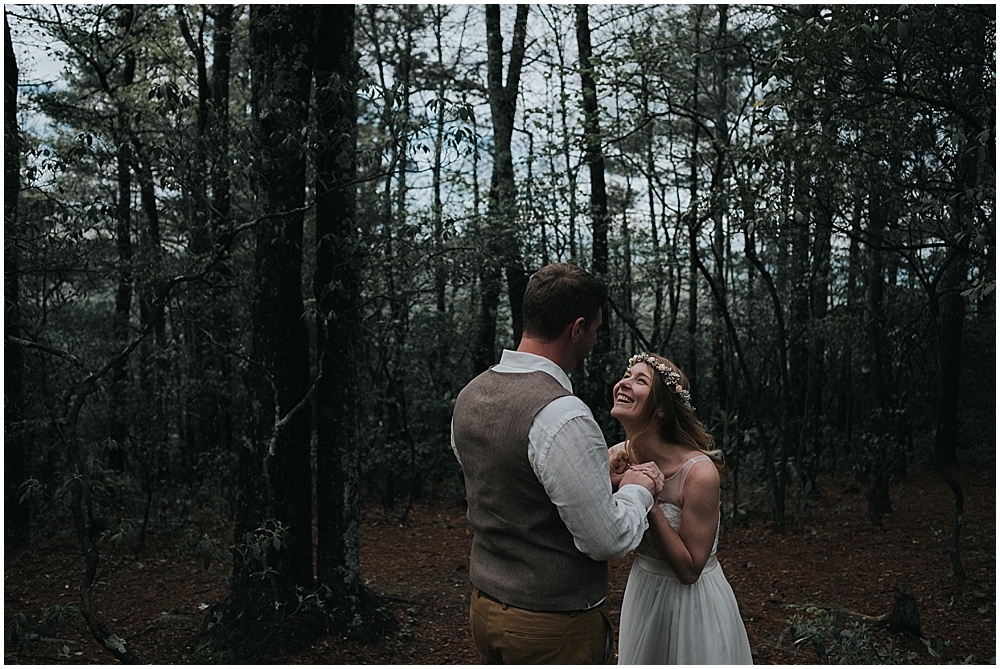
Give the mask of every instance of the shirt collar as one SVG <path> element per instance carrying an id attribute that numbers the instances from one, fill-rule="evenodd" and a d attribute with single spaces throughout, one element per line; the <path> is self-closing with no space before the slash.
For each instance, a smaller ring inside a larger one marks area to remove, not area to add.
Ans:
<path id="1" fill-rule="evenodd" d="M 499 363 L 492 370 L 503 373 L 523 373 L 537 371 L 542 371 L 547 373 L 557 380 L 568 391 L 573 392 L 572 384 L 565 371 L 550 359 L 535 354 L 504 349 Z"/>

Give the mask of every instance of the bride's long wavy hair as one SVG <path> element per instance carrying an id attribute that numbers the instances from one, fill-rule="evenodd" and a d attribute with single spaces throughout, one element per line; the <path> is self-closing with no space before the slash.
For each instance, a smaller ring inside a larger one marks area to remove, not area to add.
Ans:
<path id="1" fill-rule="evenodd" d="M 652 382 L 647 400 L 641 410 L 644 427 L 640 429 L 639 435 L 657 427 L 657 411 L 663 409 L 664 416 L 658 427 L 659 437 L 666 442 L 690 447 L 699 450 L 711 458 L 722 475 L 726 473 L 725 461 L 722 451 L 715 448 L 714 439 L 704 427 L 690 406 L 684 402 L 674 388 L 668 388 L 662 374 L 654 370 Z M 690 382 L 684 373 L 671 361 L 657 354 L 648 354 L 659 363 L 665 364 L 679 375 L 681 388 L 690 392 Z M 629 461 L 635 463 L 636 459 L 631 447 L 631 440 L 627 440 L 625 447 Z"/>

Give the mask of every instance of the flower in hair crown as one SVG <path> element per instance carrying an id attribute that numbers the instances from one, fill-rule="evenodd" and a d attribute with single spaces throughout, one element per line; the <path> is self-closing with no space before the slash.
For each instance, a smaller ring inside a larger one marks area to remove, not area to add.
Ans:
<path id="1" fill-rule="evenodd" d="M 660 374 L 664 381 L 668 389 L 672 389 L 674 393 L 680 396 L 681 401 L 689 410 L 693 412 L 694 408 L 692 404 L 690 392 L 682 387 L 680 374 L 669 366 L 656 360 L 653 356 L 644 352 L 633 356 L 628 360 L 628 367 L 631 368 L 636 364 L 642 362 L 646 363 Z"/>

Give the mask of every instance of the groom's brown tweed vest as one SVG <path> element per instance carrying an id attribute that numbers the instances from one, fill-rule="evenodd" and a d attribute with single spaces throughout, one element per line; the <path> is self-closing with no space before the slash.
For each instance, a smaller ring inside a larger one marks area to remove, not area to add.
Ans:
<path id="1" fill-rule="evenodd" d="M 550 612 L 583 610 L 605 599 L 608 589 L 607 563 L 593 560 L 580 552 L 533 470 L 527 456 L 528 434 L 536 414 L 554 399 L 571 394 L 546 372 L 500 373 L 488 370 L 471 381 L 457 397 L 453 418 L 454 440 L 463 466 L 468 502 L 468 518 L 475 529 L 470 562 L 470 580 L 475 587 L 502 602 L 524 609 Z"/>

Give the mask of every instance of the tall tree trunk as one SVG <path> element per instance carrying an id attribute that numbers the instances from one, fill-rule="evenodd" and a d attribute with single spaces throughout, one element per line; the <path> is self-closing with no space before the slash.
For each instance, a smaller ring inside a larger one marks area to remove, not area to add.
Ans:
<path id="1" fill-rule="evenodd" d="M 487 74 L 488 92 L 494 135 L 494 157 L 488 211 L 488 229 L 484 231 L 484 260 L 481 272 L 480 319 L 479 330 L 473 356 L 474 372 L 483 371 L 494 362 L 497 319 L 502 282 L 502 273 L 506 275 L 515 347 L 521 338 L 523 296 L 528 278 L 521 259 L 520 246 L 516 233 L 516 193 L 511 146 L 521 71 L 524 59 L 528 5 L 518 5 L 506 80 L 503 80 L 503 44 L 500 26 L 500 6 L 488 4 L 485 9 L 487 36 Z"/>
<path id="2" fill-rule="evenodd" d="M 129 140 L 130 130 L 130 116 L 123 103 L 119 103 L 116 118 L 116 138 L 119 143 L 117 151 L 117 193 L 115 238 L 120 269 L 115 302 L 115 313 L 113 323 L 115 347 L 122 348 L 129 342 L 129 325 L 135 278 L 133 263 L 131 196 L 132 178 L 132 154 Z M 110 389 L 112 416 L 109 432 L 112 439 L 118 446 L 109 453 L 109 463 L 112 468 L 120 470 L 125 466 L 124 454 L 129 437 L 128 418 L 125 414 L 129 394 L 126 388 L 128 381 L 126 362 L 123 358 L 112 372 Z M 130 47 L 124 51 L 121 87 L 125 90 L 134 83 L 136 60 L 134 52 Z M 119 29 L 124 33 L 131 30 L 135 15 L 135 8 L 124 4 L 118 20 Z"/>
<path id="3" fill-rule="evenodd" d="M 140 346 L 138 394 L 139 405 L 147 420 L 142 421 L 134 427 L 136 439 L 130 446 L 131 469 L 142 482 L 147 499 L 151 498 L 153 482 L 156 478 L 156 452 L 166 452 L 169 435 L 169 412 L 166 392 L 170 364 L 166 348 L 165 303 L 159 298 L 163 285 L 161 275 L 162 253 L 159 215 L 152 172 L 149 163 L 145 161 L 143 147 L 136 141 L 133 147 L 136 158 L 134 169 L 140 185 L 140 199 L 145 220 L 145 225 L 140 240 L 141 272 L 138 283 L 139 290 L 140 322 L 143 329 L 149 329 L 153 335 L 144 338 Z M 148 518 L 144 517 L 136 544 L 136 548 L 144 548 Z"/>
<path id="4" fill-rule="evenodd" d="M 444 249 L 444 228 L 442 195 L 441 191 L 443 166 L 442 158 L 445 136 L 446 87 L 447 79 L 444 75 L 446 71 L 443 55 L 443 21 L 448 11 L 447 6 L 438 4 L 430 7 L 432 15 L 435 44 L 436 66 L 441 74 L 436 92 L 437 97 L 432 175 L 433 200 L 432 209 L 434 236 L 434 249 L 436 254 L 442 254 Z M 446 312 L 446 292 L 447 270 L 440 256 L 435 263 L 434 273 L 435 291 L 435 308 L 440 315 Z M 441 337 L 441 345 L 436 353 L 440 357 L 444 353 L 445 340 Z M 440 365 L 440 360 L 436 360 L 435 366 Z"/>
<path id="5" fill-rule="evenodd" d="M 850 246 L 848 253 L 847 284 L 847 305 L 850 323 L 859 330 L 864 322 L 864 255 L 861 241 L 863 229 L 865 190 L 860 180 L 853 185 L 851 200 L 852 204 Z M 848 453 L 853 441 L 858 394 L 854 388 L 856 352 L 848 339 L 843 346 L 840 384 L 837 389 L 838 402 L 837 417 L 837 425 L 845 434 Z"/>
<path id="6" fill-rule="evenodd" d="M 605 178 L 605 162 L 602 150 L 597 89 L 594 74 L 594 63 L 587 5 L 575 5 L 576 28 L 581 77 L 584 120 L 584 161 L 589 167 L 591 191 L 590 211 L 591 215 L 593 243 L 592 270 L 595 277 L 602 282 L 607 282 L 609 265 L 608 236 L 609 223 L 608 202 Z M 587 361 L 587 383 L 580 391 L 580 395 L 602 423 L 610 410 L 609 380 L 613 378 L 610 362 L 610 310 L 606 309 L 602 325 L 599 329 L 596 343 Z"/>
<path id="7" fill-rule="evenodd" d="M 402 288 L 406 278 L 398 284 L 399 291 L 390 291 L 392 339 L 391 356 L 383 356 L 384 404 L 386 411 L 388 433 L 391 443 L 398 445 L 400 455 L 405 453 L 409 459 L 403 476 L 389 476 L 384 478 L 392 482 L 406 483 L 408 498 L 405 517 L 414 499 L 419 497 L 422 489 L 422 476 L 416 461 L 416 445 L 409 430 L 407 400 L 406 367 L 400 363 L 405 358 L 410 327 L 410 301 Z M 397 46 L 395 79 L 399 89 L 398 99 L 404 123 L 398 127 L 398 173 L 396 191 L 395 221 L 402 223 L 408 220 L 408 208 L 407 204 L 410 126 L 415 55 L 414 32 L 420 21 L 421 10 L 413 5 L 402 5 L 400 9 L 403 28 L 403 45 Z M 396 264 L 390 259 L 386 271 L 392 277 Z"/>
<path id="8" fill-rule="evenodd" d="M 209 115 L 212 141 L 210 173 L 212 195 L 210 233 L 217 246 L 232 236 L 231 206 L 230 131 L 229 109 L 234 5 L 215 5 L 214 12 L 212 83 L 212 102 Z M 203 433 L 209 437 L 204 446 L 217 448 L 226 453 L 231 448 L 234 438 L 233 380 L 238 377 L 231 360 L 218 352 L 214 345 L 209 354 L 210 365 L 218 370 L 217 375 L 222 382 L 216 387 L 203 416 Z M 214 332 L 224 333 L 227 341 L 232 319 L 227 303 L 221 300 L 213 299 L 210 304 L 210 325 Z M 230 277 L 232 271 L 225 265 L 219 265 L 218 273 L 223 277 Z"/>
<path id="9" fill-rule="evenodd" d="M 937 356 L 938 360 L 937 406 L 934 444 L 935 458 L 941 465 L 958 465 L 957 446 L 960 440 L 958 407 L 961 393 L 962 339 L 965 310 L 964 298 L 960 294 L 960 283 L 966 270 L 965 261 L 957 259 L 945 271 L 945 276 L 941 283 L 942 291 L 937 328 L 938 332 Z"/>
<path id="10" fill-rule="evenodd" d="M 800 156 L 794 162 L 792 209 L 787 217 L 789 221 L 786 228 L 791 239 L 787 282 L 789 306 L 788 339 L 780 343 L 788 348 L 788 355 L 786 404 L 782 421 L 783 439 L 788 448 L 788 453 L 794 455 L 795 472 L 801 477 L 805 442 L 805 403 L 808 385 L 809 344 L 808 337 L 810 323 L 809 302 L 811 273 L 809 253 L 809 233 L 812 215 L 809 197 L 809 164 L 807 159 Z M 797 529 L 799 504 L 795 504 L 792 509 L 794 516 L 793 529 Z M 795 488 L 795 496 L 802 495 L 803 485 Z"/>
<path id="11" fill-rule="evenodd" d="M 260 661 L 296 602 L 296 588 L 313 585 L 312 551 L 309 383 L 309 339 L 305 325 L 301 288 L 303 221 L 305 186 L 305 154 L 300 137 L 306 124 L 312 70 L 311 61 L 317 11 L 307 6 L 252 6 L 250 20 L 250 63 L 253 76 L 251 96 L 259 172 L 255 175 L 260 217 L 255 225 L 256 244 L 251 311 L 251 362 L 245 376 L 247 395 L 246 441 L 239 451 L 239 479 L 236 504 L 232 586 L 228 598 L 210 613 L 198 657 L 214 656 L 215 661 L 237 662 Z"/>
<path id="12" fill-rule="evenodd" d="M 960 376 L 962 364 L 962 340 L 965 315 L 965 303 L 961 293 L 968 271 L 967 242 L 957 242 L 941 280 L 941 308 L 938 329 L 938 398 L 934 449 L 936 461 L 943 466 L 958 464 L 957 449 L 959 441 L 959 403 L 961 391 Z M 969 146 L 957 158 L 956 180 L 958 192 L 953 201 L 952 216 L 954 221 L 953 228 L 959 230 L 974 229 L 976 216 L 975 193 L 979 192 L 980 157 L 977 151 Z M 980 61 L 978 66 L 969 68 L 962 78 L 966 90 L 976 90 L 983 78 L 983 68 Z M 987 43 L 986 36 L 988 29 L 986 22 L 976 22 L 973 43 L 980 44 Z M 967 122 L 962 130 L 967 133 L 975 132 L 975 128 Z"/>
<path id="13" fill-rule="evenodd" d="M 947 468 L 958 463 L 958 446 L 961 441 L 960 433 L 959 408 L 961 397 L 961 374 L 963 359 L 963 334 L 965 318 L 965 301 L 960 291 L 964 286 L 968 272 L 968 260 L 965 243 L 961 242 L 952 250 L 950 266 L 943 269 L 941 306 L 938 324 L 938 389 L 935 437 L 933 448 L 936 464 L 955 497 L 953 522 L 949 545 L 949 554 L 954 575 L 959 584 L 967 579 L 959 552 L 964 512 L 964 494 L 960 484 Z M 974 194 L 980 192 L 980 154 L 971 147 L 966 147 L 958 157 L 956 179 L 960 193 L 954 198 L 953 216 L 956 229 L 971 229 L 975 227 L 976 209 Z M 971 95 L 980 90 L 984 75 L 983 60 L 978 60 L 975 66 L 964 68 L 961 80 L 962 87 Z M 973 44 L 989 45 L 991 32 L 995 33 L 995 20 L 992 25 L 983 14 L 984 20 L 974 22 L 971 38 Z M 979 129 L 965 119 L 963 131 L 971 136 Z M 989 244 L 989 254 L 995 253 L 994 244 Z M 995 105 L 992 114 L 995 120 Z M 981 107 L 988 108 L 988 102 Z"/>
<path id="14" fill-rule="evenodd" d="M 4 348 L 4 394 L 5 398 L 4 461 L 5 494 L 4 501 L 5 529 L 5 545 L 12 549 L 27 546 L 30 535 L 30 505 L 19 501 L 18 489 L 27 479 L 27 460 L 28 442 L 23 420 L 25 368 L 24 352 L 19 343 L 5 339 Z M 19 71 L 13 50 L 6 9 L 4 10 L 5 50 L 4 194 L 4 257 L 5 299 L 4 322 L 5 337 L 21 338 L 21 321 L 19 283 L 19 253 L 15 233 L 18 228 L 18 202 L 20 187 L 20 136 L 17 119 L 17 90 Z"/>
<path id="15" fill-rule="evenodd" d="M 872 414 L 876 414 L 887 405 L 886 395 L 884 325 L 885 316 L 884 299 L 885 281 L 884 252 L 875 246 L 869 246 L 868 255 L 865 303 L 866 349 L 865 371 L 868 377 L 869 406 Z M 885 227 L 885 205 L 881 194 L 873 192 L 870 196 L 870 214 L 871 228 L 868 233 L 871 239 L 877 240 L 882 237 Z"/>
<path id="16" fill-rule="evenodd" d="M 825 362 L 827 358 L 827 342 L 824 334 L 828 308 L 831 277 L 831 261 L 833 226 L 830 214 L 833 194 L 830 180 L 823 178 L 818 193 L 823 199 L 817 214 L 823 218 L 815 228 L 812 242 L 813 268 L 814 277 L 811 285 L 810 308 L 810 318 L 811 324 L 808 385 L 806 397 L 805 434 L 814 444 L 814 455 L 818 457 L 817 451 L 821 440 L 819 420 L 824 414 L 824 399 L 826 392 L 826 380 L 828 376 Z"/>
<path id="17" fill-rule="evenodd" d="M 780 380 L 776 404 L 781 405 L 783 389 L 787 387 L 787 373 L 788 363 L 785 343 L 788 339 L 781 301 L 774 279 L 757 254 L 755 233 L 747 231 L 745 235 L 745 248 L 748 259 L 759 273 L 767 289 L 771 302 L 775 320 L 776 332 L 773 339 L 778 342 L 777 349 L 779 373 Z M 763 439 L 765 454 L 764 464 L 772 499 L 772 519 L 776 533 L 783 533 L 785 528 L 785 506 L 786 476 L 788 453 L 788 440 L 780 437 L 777 450 L 771 439 Z M 784 415 L 784 409 L 773 407 L 771 420 L 780 427 L 775 432 L 780 435 L 784 434 L 780 428 Z M 754 387 L 753 381 L 747 372 L 745 379 L 748 388 Z"/>
<path id="18" fill-rule="evenodd" d="M 888 449 L 883 438 L 889 431 L 886 416 L 889 402 L 887 378 L 887 353 L 885 343 L 885 283 L 884 252 L 872 245 L 869 252 L 866 304 L 866 361 L 865 370 L 868 381 L 869 403 L 868 430 L 878 441 L 872 473 L 872 483 L 867 495 L 868 515 L 874 526 L 881 527 L 883 515 L 892 511 L 889 493 Z M 880 240 L 889 221 L 889 206 L 885 193 L 873 192 L 871 196 L 870 214 L 871 226 L 870 234 L 872 239 Z"/>
<path id="19" fill-rule="evenodd" d="M 654 300 L 650 341 L 655 351 L 660 351 L 663 326 L 663 308 L 666 279 L 659 235 L 657 228 L 656 206 L 658 200 L 656 187 L 657 183 L 656 176 L 657 172 L 656 159 L 654 152 L 655 133 L 653 123 L 647 121 L 645 131 L 645 166 L 647 185 L 647 198 L 650 215 L 650 235 L 652 247 L 652 288 L 654 295 Z M 649 92 L 649 80 L 643 75 L 641 81 L 643 112 L 644 118 L 650 118 Z M 663 247 L 669 246 L 669 239 L 664 239 Z M 665 217 L 665 211 L 661 215 Z"/>
<path id="20" fill-rule="evenodd" d="M 799 482 L 795 491 L 797 503 L 794 508 L 796 530 L 803 501 L 801 496 L 809 490 L 806 485 L 808 436 L 807 399 L 809 391 L 812 349 L 811 300 L 817 271 L 811 265 L 811 233 L 816 224 L 814 188 L 816 179 L 813 157 L 807 147 L 799 147 L 793 158 L 791 209 L 787 214 L 787 229 L 790 239 L 790 254 L 786 286 L 790 298 L 788 340 L 782 344 L 788 347 L 788 403 L 784 425 L 787 443 L 795 450 L 794 463 Z M 815 114 L 808 105 L 789 114 L 797 136 L 812 131 L 816 124 Z M 807 77 L 800 85 L 806 87 L 807 95 L 814 96 L 817 89 L 816 82 Z M 805 8 L 807 15 L 818 16 L 818 9 Z"/>
<path id="21" fill-rule="evenodd" d="M 310 479 L 310 422 L 308 409 L 289 415 L 305 397 L 309 386 L 308 340 L 301 291 L 303 250 L 302 246 L 306 168 L 304 147 L 300 143 L 301 129 L 306 125 L 311 76 L 311 53 L 300 50 L 304 36 L 311 36 L 315 27 L 315 10 L 281 5 L 272 10 L 260 8 L 256 21 L 251 18 L 252 66 L 258 95 L 254 95 L 254 121 L 263 156 L 258 192 L 267 218 L 258 224 L 255 258 L 255 282 L 251 316 L 254 328 L 252 356 L 264 374 L 251 372 L 248 391 L 256 401 L 269 398 L 261 407 L 275 407 L 277 414 L 262 410 L 260 420 L 250 419 L 251 440 L 259 446 L 273 442 L 273 454 L 262 462 L 270 473 L 275 517 L 288 527 L 290 541 L 279 561 L 286 569 L 278 571 L 293 585 L 307 586 L 312 583 L 311 518 L 311 486 L 302 484 Z M 276 431 L 275 421 L 288 419 L 290 423 Z"/>
<path id="22" fill-rule="evenodd" d="M 193 253 L 204 256 L 213 252 L 215 244 L 222 243 L 230 225 L 229 119 L 228 114 L 234 5 L 216 5 L 204 11 L 213 18 L 212 67 L 209 73 L 201 31 L 195 40 L 186 26 L 186 14 L 179 8 L 180 25 L 196 62 L 199 98 L 196 155 L 190 179 L 194 212 L 189 215 L 192 225 L 190 248 Z M 232 379 L 238 378 L 232 364 L 222 353 L 216 340 L 228 344 L 227 333 L 231 328 L 227 301 L 219 299 L 219 291 L 200 284 L 189 288 L 191 309 L 200 319 L 186 321 L 184 328 L 190 382 L 185 397 L 186 404 L 184 422 L 185 453 L 189 466 L 193 466 L 199 456 L 213 448 L 228 451 L 232 444 L 234 416 L 231 398 L 235 395 Z M 232 283 L 232 274 L 227 265 L 218 265 L 215 271 L 221 285 Z"/>
<path id="23" fill-rule="evenodd" d="M 363 270 L 365 248 L 356 219 L 357 88 L 360 72 L 354 50 L 354 6 L 332 4 L 321 6 L 316 66 L 316 97 L 318 130 L 325 139 L 316 156 L 317 181 L 316 228 L 317 257 L 313 288 L 318 308 L 317 343 L 319 377 L 316 382 L 317 496 L 317 572 L 320 583 L 330 589 L 325 608 L 336 631 L 354 638 L 375 637 L 391 620 L 360 579 L 360 463 L 356 456 L 359 441 L 357 361 L 362 358 L 360 274 Z"/>
<path id="24" fill-rule="evenodd" d="M 158 364 L 154 360 L 166 347 L 165 307 L 163 301 L 157 299 L 162 289 L 162 246 L 159 211 L 152 169 L 141 145 L 134 145 L 134 170 L 139 183 L 140 201 L 145 220 L 145 224 L 140 239 L 140 253 L 142 273 L 137 282 L 139 290 L 140 322 L 143 328 L 148 327 L 152 328 L 153 338 L 145 338 L 143 346 L 148 346 L 144 352 L 143 373 L 150 377 L 153 386 L 162 388 L 166 378 L 166 368 L 160 367 L 159 373 L 149 366 Z"/>
<path id="25" fill-rule="evenodd" d="M 698 236 L 701 224 L 700 213 L 697 202 L 700 196 L 699 172 L 700 168 L 700 123 L 691 123 L 691 130 L 689 164 L 689 208 L 685 215 L 688 231 L 689 262 L 688 267 L 688 297 L 687 354 L 683 364 L 686 375 L 692 388 L 692 393 L 696 396 L 700 377 L 697 349 L 699 299 L 698 288 Z M 692 113 L 696 116 L 700 113 L 700 96 L 701 58 L 694 58 L 691 86 Z M 705 7 L 698 5 L 689 10 L 694 13 L 694 36 L 693 53 L 701 53 L 702 24 Z"/>
<path id="26" fill-rule="evenodd" d="M 714 382 L 717 407 L 725 411 L 729 409 L 728 390 L 727 356 L 725 351 L 726 331 L 723 312 L 726 308 L 727 288 L 725 273 L 727 261 L 727 238 L 725 227 L 728 204 L 727 189 L 729 129 L 728 119 L 729 63 L 728 46 L 729 41 L 728 24 L 729 5 L 721 4 L 718 8 L 718 24 L 713 46 L 713 69 L 714 115 L 713 142 L 716 154 L 715 169 L 713 173 L 713 199 L 718 201 L 711 212 L 714 224 L 712 246 L 714 265 L 714 281 L 721 299 L 716 301 L 713 316 L 712 356 L 714 367 Z"/>
<path id="27" fill-rule="evenodd" d="M 954 249 L 940 281 L 942 294 L 939 299 L 940 307 L 931 310 L 937 312 L 937 352 L 938 364 L 937 397 L 933 450 L 934 462 L 946 484 L 950 487 L 955 498 L 953 524 L 948 551 L 954 575 L 959 584 L 965 581 L 966 575 L 960 557 L 960 538 L 964 515 L 964 495 L 961 485 L 949 470 L 949 466 L 958 464 L 957 446 L 960 441 L 959 405 L 961 393 L 962 342 L 965 313 L 965 302 L 960 292 L 967 270 L 963 249 Z"/>
<path id="28" fill-rule="evenodd" d="M 204 42 L 204 21 L 199 21 L 197 36 L 191 32 L 187 17 L 187 10 L 183 5 L 176 5 L 175 10 L 180 31 L 195 61 L 197 101 L 195 113 L 195 127 L 196 141 L 190 164 L 186 201 L 190 210 L 190 249 L 197 254 L 204 254 L 211 249 L 211 236 L 209 232 L 209 209 L 208 188 L 209 184 L 207 160 L 210 145 L 209 130 L 209 118 L 211 95 L 211 88 L 208 74 L 207 53 Z"/>
<path id="29" fill-rule="evenodd" d="M 213 152 L 210 170 L 212 194 L 212 218 L 211 231 L 214 238 L 226 231 L 230 221 L 231 197 L 230 193 L 231 183 L 229 149 L 230 145 L 229 108 L 234 5 L 216 5 L 214 9 L 213 60 L 211 80 L 212 98 L 209 116 L 213 139 Z"/>
<path id="30" fill-rule="evenodd" d="M 569 118 L 569 102 L 571 97 L 567 92 L 566 42 L 560 19 L 558 23 L 555 22 L 558 15 L 553 11 L 553 33 L 559 61 L 559 102 L 558 106 L 561 132 L 560 154 L 567 177 L 566 191 L 567 195 L 567 226 L 569 262 L 579 263 L 579 255 L 576 220 L 578 212 L 577 195 L 577 168 L 574 164 L 572 153 L 572 139 L 574 135 Z"/>

